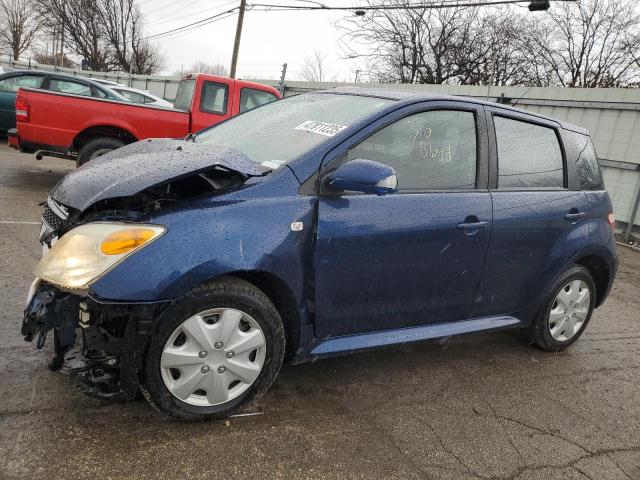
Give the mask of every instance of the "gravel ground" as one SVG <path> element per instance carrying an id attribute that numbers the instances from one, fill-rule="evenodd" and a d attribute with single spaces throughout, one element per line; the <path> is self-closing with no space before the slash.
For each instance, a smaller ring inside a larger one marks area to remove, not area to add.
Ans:
<path id="1" fill-rule="evenodd" d="M 474 335 L 441 342 L 429 342 L 320 361 L 306 365 L 285 367 L 272 390 L 255 406 L 264 414 L 218 422 L 183 424 L 164 420 L 142 400 L 126 403 L 105 403 L 85 397 L 74 388 L 69 377 L 47 371 L 45 355 L 19 336 L 19 324 L 32 269 L 40 255 L 37 240 L 40 206 L 47 192 L 72 165 L 69 161 L 48 159 L 38 162 L 33 157 L 14 153 L 0 148 L 0 466 L 0 479 L 129 479 L 296 478 L 473 479 L 479 478 L 530 479 L 640 479 L 640 254 L 620 246 L 621 267 L 610 298 L 595 314 L 586 333 L 571 349 L 551 355 L 523 345 L 513 332 Z"/>

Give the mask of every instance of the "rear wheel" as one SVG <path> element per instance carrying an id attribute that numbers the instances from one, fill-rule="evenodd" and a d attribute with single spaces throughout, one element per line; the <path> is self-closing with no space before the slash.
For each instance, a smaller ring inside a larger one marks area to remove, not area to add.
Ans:
<path id="1" fill-rule="evenodd" d="M 259 290 L 248 282 L 234 278 L 223 278 L 194 290 L 164 312 L 157 322 L 157 329 L 152 337 L 145 363 L 143 392 L 151 404 L 167 416 L 182 420 L 196 420 L 228 416 L 265 392 L 276 378 L 284 357 L 285 337 L 281 319 L 271 301 Z"/>
<path id="2" fill-rule="evenodd" d="M 534 320 L 526 332 L 527 339 L 542 349 L 549 351 L 558 351 L 567 347 L 577 340 L 584 331 L 590 319 L 595 307 L 595 283 L 589 271 L 581 265 L 573 265 L 564 271 L 547 292 L 544 298 L 544 302 Z"/>
<path id="3" fill-rule="evenodd" d="M 87 143 L 80 149 L 77 160 L 77 165 L 78 167 L 113 150 L 124 146 L 124 142 L 118 139 L 111 137 L 100 137 L 92 140 Z"/>

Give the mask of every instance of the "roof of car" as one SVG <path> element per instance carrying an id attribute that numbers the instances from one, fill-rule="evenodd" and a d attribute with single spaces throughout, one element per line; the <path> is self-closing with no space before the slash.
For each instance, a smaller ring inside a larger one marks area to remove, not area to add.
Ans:
<path id="1" fill-rule="evenodd" d="M 414 103 L 420 101 L 440 100 L 461 101 L 490 106 L 506 110 L 525 114 L 547 120 L 553 121 L 559 123 L 562 128 L 584 134 L 589 134 L 587 129 L 570 123 L 560 119 L 539 114 L 535 112 L 517 108 L 511 106 L 469 97 L 437 94 L 389 88 L 373 87 L 340 87 L 329 90 L 324 90 L 320 93 L 335 93 L 347 95 L 356 95 L 390 99 L 406 103 Z"/>

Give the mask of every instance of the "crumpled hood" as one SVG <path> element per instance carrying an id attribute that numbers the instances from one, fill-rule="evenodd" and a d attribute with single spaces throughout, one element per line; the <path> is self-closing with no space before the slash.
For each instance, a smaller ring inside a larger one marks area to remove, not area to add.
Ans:
<path id="1" fill-rule="evenodd" d="M 257 176 L 262 175 L 270 170 L 251 161 L 240 151 L 224 147 L 170 139 L 154 139 L 137 142 L 123 147 L 90 161 L 78 169 L 67 174 L 52 190 L 50 196 L 55 200 L 65 205 L 82 211 L 99 201 L 112 198 L 132 196 L 148 188 L 208 170 L 216 166 L 221 166 L 248 176 Z"/>

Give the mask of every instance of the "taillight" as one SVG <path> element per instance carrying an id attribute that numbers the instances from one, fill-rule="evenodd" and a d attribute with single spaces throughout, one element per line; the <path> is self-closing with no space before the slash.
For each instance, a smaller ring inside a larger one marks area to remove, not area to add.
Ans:
<path id="1" fill-rule="evenodd" d="M 614 231 L 616 226 L 616 222 L 614 213 L 612 212 L 608 214 L 608 222 L 612 231 Z"/>
<path id="2" fill-rule="evenodd" d="M 29 108 L 30 108 L 28 102 L 23 98 L 17 97 L 15 102 L 16 120 L 23 122 L 28 122 L 30 113 Z"/>

